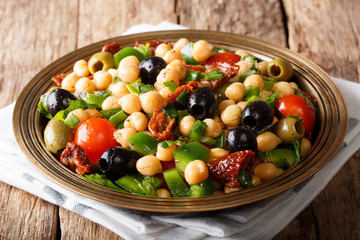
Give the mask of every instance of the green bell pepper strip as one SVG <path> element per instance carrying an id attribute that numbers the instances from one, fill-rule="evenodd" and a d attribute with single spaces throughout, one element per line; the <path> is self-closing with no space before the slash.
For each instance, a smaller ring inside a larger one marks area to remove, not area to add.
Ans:
<path id="1" fill-rule="evenodd" d="M 210 146 L 212 146 L 216 144 L 216 139 L 206 136 L 202 136 L 204 137 L 201 137 L 200 142 Z"/>
<path id="2" fill-rule="evenodd" d="M 258 155 L 263 161 L 272 163 L 277 167 L 285 170 L 297 164 L 297 155 L 294 149 L 275 149 L 267 152 L 259 152 Z"/>
<path id="3" fill-rule="evenodd" d="M 187 83 L 191 81 L 198 81 L 199 77 L 200 79 L 201 73 L 202 72 L 190 69 L 188 71 L 187 69 L 186 75 L 184 79 L 184 82 Z"/>
<path id="4" fill-rule="evenodd" d="M 178 124 L 184 117 L 189 115 L 189 113 L 187 109 L 183 110 L 179 110 L 177 111 L 178 115 Z"/>
<path id="5" fill-rule="evenodd" d="M 141 174 L 133 174 L 129 175 L 126 175 L 115 181 L 116 184 L 131 193 L 142 195 L 146 195 L 141 184 L 144 178 Z"/>
<path id="6" fill-rule="evenodd" d="M 156 153 L 158 141 L 153 137 L 147 134 L 140 132 L 135 134 L 126 140 L 131 148 L 140 154 L 144 156 L 147 155 L 153 155 Z"/>
<path id="7" fill-rule="evenodd" d="M 123 110 L 118 111 L 115 115 L 110 116 L 108 120 L 115 126 L 117 126 L 125 121 L 128 116 Z"/>
<path id="8" fill-rule="evenodd" d="M 163 170 L 163 175 L 166 182 L 171 193 L 173 197 L 187 197 L 189 192 L 189 188 L 179 173 L 176 168 L 174 168 L 164 171 Z"/>
<path id="9" fill-rule="evenodd" d="M 188 163 L 194 160 L 201 160 L 205 162 L 209 161 L 210 155 L 210 150 L 199 142 L 192 142 L 183 145 L 178 147 L 178 149 L 174 151 L 174 156 L 176 168 L 178 169 L 181 174 L 183 174 L 186 166 Z"/>
<path id="10" fill-rule="evenodd" d="M 122 192 L 126 192 L 125 190 L 116 185 L 109 179 L 104 175 L 101 175 L 97 173 L 93 174 L 87 175 L 83 175 L 83 177 L 89 181 L 94 182 L 100 185 L 117 190 Z"/>
<path id="11" fill-rule="evenodd" d="M 187 104 L 189 97 L 189 93 L 188 95 L 187 90 L 186 92 L 185 90 L 181 92 L 178 96 L 175 101 L 181 105 L 181 106 L 186 107 L 187 105 Z"/>
<path id="12" fill-rule="evenodd" d="M 74 129 L 80 122 L 80 121 L 73 113 L 69 113 L 71 114 L 68 114 L 64 121 L 67 126 L 72 129 Z"/>
<path id="13" fill-rule="evenodd" d="M 109 119 L 109 118 L 122 110 L 121 108 L 113 108 L 115 109 L 102 110 L 100 111 L 101 115 L 102 118 Z"/>
<path id="14" fill-rule="evenodd" d="M 213 194 L 215 190 L 215 186 L 213 182 L 210 180 L 208 179 L 198 184 L 194 184 L 190 185 L 189 197 L 201 197 L 206 196 L 213 195 Z"/>
<path id="15" fill-rule="evenodd" d="M 132 47 L 126 47 L 122 49 L 114 55 L 114 60 L 116 68 L 116 70 L 119 66 L 120 61 L 124 58 L 132 55 L 138 58 L 139 62 L 140 62 L 145 58 L 144 54 L 139 51 L 136 49 Z"/>
<path id="16" fill-rule="evenodd" d="M 151 196 L 155 197 L 158 196 L 156 190 L 159 189 L 162 184 L 163 180 L 154 176 L 145 176 L 141 183 L 136 178 L 135 181 L 137 181 L 139 187 L 142 189 L 146 196 Z"/>
<path id="17" fill-rule="evenodd" d="M 261 91 L 262 90 L 258 87 L 248 86 L 250 87 L 246 87 L 246 92 L 245 90 L 244 98 L 243 98 L 246 102 L 250 97 L 254 96 L 258 96 L 259 98 Z"/>
<path id="18" fill-rule="evenodd" d="M 189 134 L 189 138 L 190 138 L 194 141 L 200 141 L 201 138 L 205 132 L 207 127 L 206 123 L 200 120 L 197 120 L 193 125 L 191 130 Z"/>
<path id="19" fill-rule="evenodd" d="M 225 131 L 222 131 L 220 136 L 214 140 L 216 140 L 216 143 L 212 146 L 215 148 L 224 148 L 225 146 Z"/>
<path id="20" fill-rule="evenodd" d="M 148 42 L 149 43 L 144 44 L 146 45 L 140 44 L 136 49 L 139 51 L 146 57 L 150 57 L 151 55 L 150 47 L 150 43 Z"/>
<path id="21" fill-rule="evenodd" d="M 214 80 L 223 78 L 223 76 L 220 70 L 214 70 L 216 71 L 212 71 L 203 73 L 204 76 L 206 80 Z"/>
<path id="22" fill-rule="evenodd" d="M 190 42 L 182 48 L 180 52 L 181 52 L 182 56 L 186 63 L 186 64 L 191 65 L 197 65 L 200 63 L 194 59 L 192 55 L 192 51 L 194 43 L 192 42 Z"/>
<path id="23" fill-rule="evenodd" d="M 162 109 L 166 114 L 169 118 L 176 118 L 178 115 L 177 111 L 174 104 L 170 104 L 164 107 L 162 107 Z"/>
<path id="24" fill-rule="evenodd" d="M 246 187 L 248 187 L 252 186 L 252 178 L 251 174 L 245 171 L 246 170 L 242 170 L 240 171 L 239 172 L 239 179 L 240 183 Z"/>

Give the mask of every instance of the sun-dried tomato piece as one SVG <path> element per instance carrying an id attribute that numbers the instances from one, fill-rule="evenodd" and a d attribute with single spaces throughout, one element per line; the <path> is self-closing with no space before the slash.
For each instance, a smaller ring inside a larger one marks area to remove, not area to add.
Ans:
<path id="1" fill-rule="evenodd" d="M 208 168 L 209 170 L 209 174 L 214 178 L 220 180 L 225 180 L 225 185 L 229 187 L 237 187 L 241 185 L 239 181 L 238 175 L 240 170 L 244 169 L 248 166 L 249 162 L 253 161 L 255 156 L 255 152 L 249 150 L 241 151 L 225 155 L 226 156 L 221 157 L 214 161 L 207 163 Z"/>
<path id="2" fill-rule="evenodd" d="M 120 43 L 118 42 L 112 42 L 114 43 L 109 43 L 104 45 L 102 49 L 102 52 L 108 52 L 112 54 L 113 55 L 119 51 L 120 51 Z"/>
<path id="3" fill-rule="evenodd" d="M 78 174 L 82 175 L 86 173 L 90 173 L 91 171 L 91 167 L 86 151 L 79 146 L 77 145 L 73 142 L 68 142 L 66 146 L 66 147 L 62 153 L 60 158 L 60 162 L 67 167 Z"/>
<path id="4" fill-rule="evenodd" d="M 148 43 L 150 44 L 149 48 L 151 53 L 151 55 L 155 55 L 155 50 L 157 47 L 158 46 L 163 43 L 168 44 L 171 48 L 172 46 L 172 44 L 166 41 L 155 40 L 151 40 L 147 42 L 136 41 L 135 43 L 135 47 L 139 47 L 139 45 L 144 45 L 144 46 Z"/>
<path id="5" fill-rule="evenodd" d="M 56 85 L 60 87 L 63 80 L 66 76 L 66 74 L 62 73 L 60 74 L 59 74 L 54 77 L 51 78 L 53 79 L 51 79 Z"/>

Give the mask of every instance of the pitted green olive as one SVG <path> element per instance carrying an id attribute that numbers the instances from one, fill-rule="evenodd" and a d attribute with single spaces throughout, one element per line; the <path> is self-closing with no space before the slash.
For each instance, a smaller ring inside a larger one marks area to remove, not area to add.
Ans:
<path id="1" fill-rule="evenodd" d="M 95 53 L 90 59 L 88 63 L 88 67 L 91 74 L 93 74 L 98 71 L 102 70 L 106 71 L 111 68 L 114 68 L 115 66 L 114 58 L 113 55 L 107 52 L 97 52 L 99 53 Z"/>
<path id="2" fill-rule="evenodd" d="M 281 81 L 288 81 L 292 76 L 294 71 L 292 65 L 288 61 L 284 59 L 279 58 L 273 60 L 268 64 L 267 69 L 268 75 L 273 78 L 277 79 Z"/>
<path id="3" fill-rule="evenodd" d="M 57 120 L 53 120 L 49 121 L 44 131 L 44 139 L 47 149 L 51 152 L 55 154 L 57 154 L 59 150 L 64 149 L 66 146 L 67 142 L 68 142 L 73 140 L 73 136 L 72 131 L 63 121 Z"/>
<path id="4" fill-rule="evenodd" d="M 281 139 L 282 143 L 287 144 L 292 144 L 292 140 L 294 139 L 301 140 L 303 137 L 305 133 L 304 125 L 303 124 L 299 119 L 292 117 L 288 117 L 281 119 L 275 124 L 273 128 L 273 132 Z"/>

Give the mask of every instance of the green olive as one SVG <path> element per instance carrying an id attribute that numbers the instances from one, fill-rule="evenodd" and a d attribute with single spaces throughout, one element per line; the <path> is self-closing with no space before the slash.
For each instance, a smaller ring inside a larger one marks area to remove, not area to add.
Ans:
<path id="1" fill-rule="evenodd" d="M 93 74 L 98 71 L 102 70 L 106 71 L 111 68 L 114 68 L 115 66 L 114 58 L 113 55 L 107 52 L 98 52 L 93 55 L 88 62 L 88 67 L 91 74 Z"/>
<path id="2" fill-rule="evenodd" d="M 269 77 L 271 77 L 277 79 L 281 81 L 288 81 L 292 76 L 294 71 L 292 66 L 290 62 L 284 59 L 278 58 L 279 59 L 275 59 L 268 63 L 267 70 Z"/>
<path id="3" fill-rule="evenodd" d="M 68 142 L 73 140 L 73 136 L 72 131 L 63 121 L 57 120 L 53 120 L 49 121 L 44 131 L 44 139 L 47 149 L 51 152 L 55 154 L 57 154 L 59 150 L 64 149 L 66 146 L 67 142 Z"/>
<path id="4" fill-rule="evenodd" d="M 287 117 L 282 119 L 281 119 L 275 124 L 273 128 L 273 132 L 281 139 L 282 143 L 287 144 L 287 145 L 292 144 L 292 140 L 296 139 L 300 141 L 303 137 L 305 133 L 305 129 L 303 123 L 299 119 L 292 117 Z"/>

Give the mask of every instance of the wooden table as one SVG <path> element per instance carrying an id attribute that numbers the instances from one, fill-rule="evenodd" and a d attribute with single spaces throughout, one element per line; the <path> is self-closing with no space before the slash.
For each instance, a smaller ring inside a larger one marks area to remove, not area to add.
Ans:
<path id="1" fill-rule="evenodd" d="M 189 28 L 224 31 L 256 37 L 286 47 L 307 57 L 319 65 L 331 75 L 360 83 L 360 19 L 358 15 L 360 11 L 360 0 L 301 0 L 272 0 L 264 1 L 242 0 L 123 0 L 98 0 L 90 1 L 80 0 L 76 1 L 70 0 L 38 0 L 28 1 L 14 0 L 8 1 L 2 0 L 0 4 L 0 108 L 16 100 L 21 90 L 37 72 L 54 60 L 78 48 L 100 40 L 121 35 L 126 30 L 133 25 L 141 23 L 157 24 L 164 20 L 184 25 Z M 109 230 L 78 215 L 40 199 L 6 184 L 0 182 L 0 239 L 122 239 Z M 360 239 L 360 163 L 360 150 L 348 162 L 314 201 L 275 238 L 277 239 Z"/>

